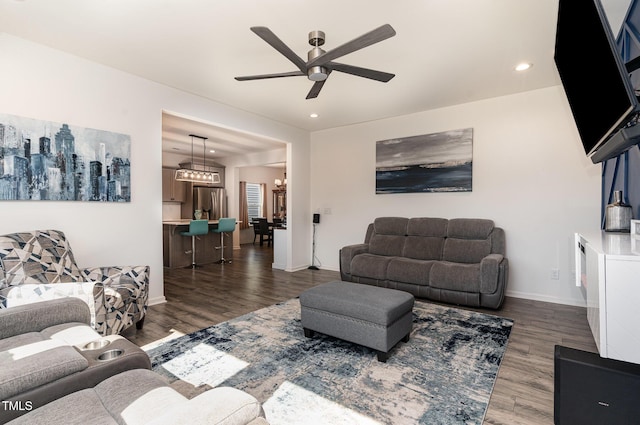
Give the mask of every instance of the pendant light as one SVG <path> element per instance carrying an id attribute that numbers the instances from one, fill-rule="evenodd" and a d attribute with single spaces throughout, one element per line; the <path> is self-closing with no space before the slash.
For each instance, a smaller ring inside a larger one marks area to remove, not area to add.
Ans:
<path id="1" fill-rule="evenodd" d="M 190 134 L 192 145 L 191 154 L 192 158 L 191 164 L 192 168 L 182 168 L 175 171 L 175 180 L 200 183 L 220 183 L 220 176 L 218 172 L 209 172 L 206 168 L 206 142 L 207 138 L 193 134 Z M 203 170 L 196 170 L 193 168 L 194 164 L 194 138 L 198 138 L 203 140 Z"/>

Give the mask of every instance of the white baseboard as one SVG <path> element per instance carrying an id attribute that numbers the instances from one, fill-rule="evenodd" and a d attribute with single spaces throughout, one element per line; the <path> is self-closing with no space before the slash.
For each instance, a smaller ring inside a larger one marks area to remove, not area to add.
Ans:
<path id="1" fill-rule="evenodd" d="M 573 306 L 582 307 L 586 307 L 586 301 L 573 299 L 565 298 L 552 297 L 539 294 L 525 293 L 524 292 L 512 291 L 507 290 L 506 296 L 509 297 L 532 300 L 537 301 L 547 302 L 557 304 L 569 305 Z"/>
<path id="2" fill-rule="evenodd" d="M 149 299 L 148 304 L 149 306 L 154 305 L 165 303 L 167 302 L 165 297 L 163 296 L 159 297 L 157 297 Z"/>

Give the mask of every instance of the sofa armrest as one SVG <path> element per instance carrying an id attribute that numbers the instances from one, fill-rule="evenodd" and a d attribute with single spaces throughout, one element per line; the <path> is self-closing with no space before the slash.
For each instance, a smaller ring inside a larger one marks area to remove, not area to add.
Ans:
<path id="1" fill-rule="evenodd" d="M 148 299 L 149 275 L 150 270 L 149 266 L 104 266 L 102 267 L 92 267 L 81 270 L 82 274 L 87 280 L 100 283 L 104 289 L 105 305 L 107 308 L 116 306 L 119 292 L 128 292 L 132 294 L 145 309 Z"/>
<path id="2" fill-rule="evenodd" d="M 247 425 L 264 415 L 260 402 L 252 396 L 245 392 L 231 387 L 217 387 L 204 392 L 193 398 L 178 405 L 151 421 L 147 425 L 171 425 L 179 423 L 202 424 Z M 256 423 L 269 423 L 257 421 Z"/>
<path id="3" fill-rule="evenodd" d="M 350 268 L 352 259 L 357 255 L 369 252 L 369 244 L 355 244 L 353 245 L 349 245 L 342 248 L 339 253 L 340 259 L 340 268 L 341 276 L 350 276 L 351 272 Z"/>
<path id="4" fill-rule="evenodd" d="M 103 335 L 118 333 L 135 322 L 140 323 L 145 316 L 148 303 L 149 291 L 149 276 L 150 270 L 149 266 L 107 266 L 105 267 L 93 267 L 82 269 L 81 274 L 85 279 L 96 282 L 96 286 L 100 289 L 101 293 L 96 292 L 96 329 Z"/>
<path id="5" fill-rule="evenodd" d="M 81 299 L 70 297 L 56 299 L 26 304 L 0 310 L 0 339 L 2 339 L 29 332 L 39 332 L 46 328 L 56 325 L 65 323 L 76 322 L 90 324 L 91 320 L 91 316 L 89 307 L 86 302 Z"/>
<path id="6" fill-rule="evenodd" d="M 99 267 L 91 267 L 82 269 L 81 273 L 86 280 L 101 283 L 105 286 L 127 286 L 131 285 L 140 287 L 149 285 L 149 266 L 101 266 Z"/>
<path id="7" fill-rule="evenodd" d="M 43 340 L 45 341 L 34 342 L 3 352 L 3 367 L 0 371 L 0 400 L 8 400 L 20 394 L 53 382 L 60 379 L 84 370 L 89 366 L 88 360 L 79 353 L 74 347 L 62 345 L 55 340 Z"/>
<path id="8" fill-rule="evenodd" d="M 495 293 L 498 288 L 498 285 L 500 281 L 500 270 L 502 262 L 507 261 L 502 254 L 489 254 L 481 260 L 480 267 L 480 292 L 483 294 L 490 294 Z"/>

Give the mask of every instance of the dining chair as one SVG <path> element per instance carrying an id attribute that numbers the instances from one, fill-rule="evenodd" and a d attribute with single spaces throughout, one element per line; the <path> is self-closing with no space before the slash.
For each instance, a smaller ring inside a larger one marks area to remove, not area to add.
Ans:
<path id="1" fill-rule="evenodd" d="M 251 227 L 252 225 L 254 231 L 254 235 L 253 244 L 255 244 L 256 238 L 260 236 L 261 235 L 260 230 L 260 223 L 259 218 L 255 218 L 251 219 Z"/>
<path id="2" fill-rule="evenodd" d="M 190 236 L 192 240 L 192 246 L 191 250 L 192 258 L 192 265 L 187 267 L 195 268 L 198 267 L 195 260 L 196 252 L 195 245 L 195 241 L 197 236 L 204 235 L 208 234 L 209 230 L 208 225 L 208 220 L 204 219 L 205 220 L 191 220 L 189 224 L 189 230 L 180 232 L 181 236 Z"/>
<path id="3" fill-rule="evenodd" d="M 220 237 L 221 245 L 215 249 L 221 249 L 221 258 L 218 262 L 222 264 L 226 263 L 230 263 L 231 261 L 224 258 L 224 234 L 228 232 L 234 232 L 236 225 L 236 218 L 220 218 L 218 224 L 217 228 L 214 228 L 210 231 L 213 233 L 219 233 Z"/>
<path id="4" fill-rule="evenodd" d="M 260 238 L 260 246 L 262 246 L 264 242 L 264 238 L 266 237 L 268 247 L 269 246 L 271 246 L 273 231 L 268 222 L 266 218 L 260 218 L 259 220 Z"/>

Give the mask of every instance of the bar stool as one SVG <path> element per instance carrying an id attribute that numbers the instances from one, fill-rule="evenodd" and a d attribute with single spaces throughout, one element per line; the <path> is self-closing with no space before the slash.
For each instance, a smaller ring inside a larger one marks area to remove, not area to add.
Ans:
<path id="1" fill-rule="evenodd" d="M 224 233 L 228 232 L 232 232 L 235 230 L 236 222 L 236 218 L 220 218 L 218 224 L 217 228 L 212 229 L 211 232 L 220 234 L 221 246 L 215 248 L 217 249 L 221 249 L 221 260 L 218 262 L 222 264 L 226 262 L 229 263 L 232 261 L 224 258 Z"/>
<path id="2" fill-rule="evenodd" d="M 179 232 L 183 236 L 190 236 L 192 240 L 192 249 L 191 247 L 192 261 L 191 268 L 196 268 L 197 266 L 195 260 L 195 242 L 196 236 L 204 235 L 208 234 L 209 230 L 208 225 L 208 220 L 204 219 L 205 220 L 191 220 L 189 226 L 189 231 Z"/>

